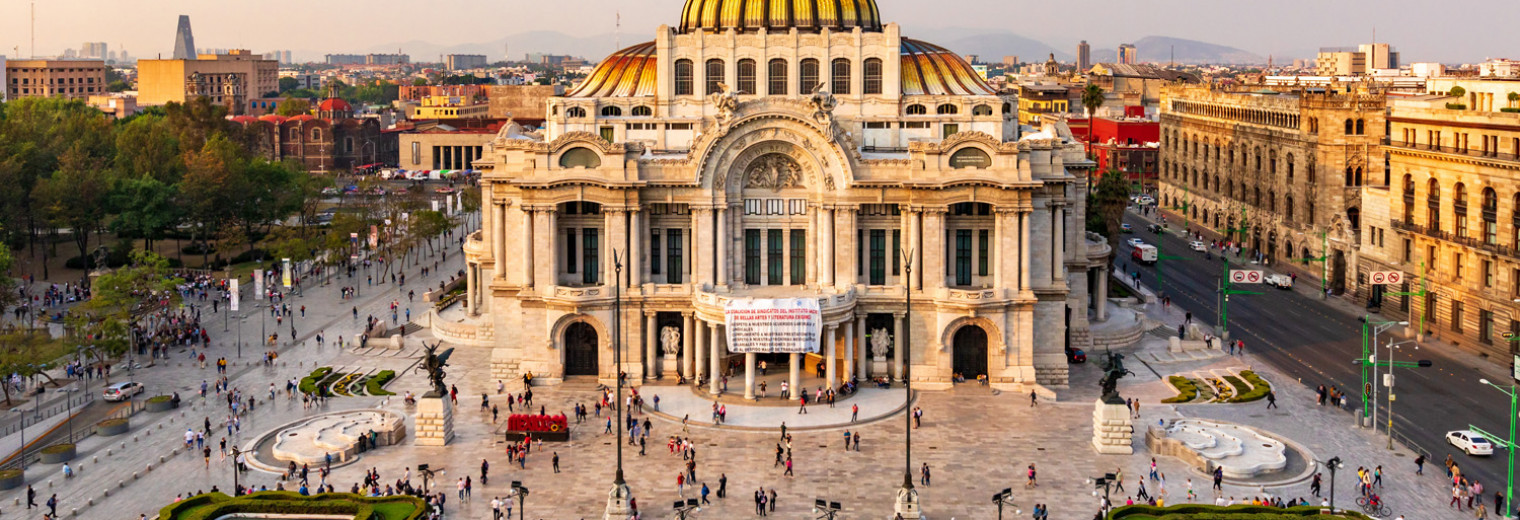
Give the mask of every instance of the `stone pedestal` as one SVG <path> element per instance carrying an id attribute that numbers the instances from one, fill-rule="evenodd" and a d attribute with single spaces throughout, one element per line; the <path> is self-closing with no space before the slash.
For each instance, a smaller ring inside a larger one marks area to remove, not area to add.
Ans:
<path id="1" fill-rule="evenodd" d="M 679 377 L 680 362 L 674 353 L 670 353 L 664 355 L 660 365 L 661 377 L 665 379 L 669 379 L 673 380 Z"/>
<path id="2" fill-rule="evenodd" d="M 604 514 L 604 520 L 626 520 L 631 517 L 633 512 L 629 505 L 629 501 L 631 497 L 631 491 L 626 484 L 621 485 L 614 485 L 609 492 L 607 504 Z"/>
<path id="3" fill-rule="evenodd" d="M 1122 400 L 1116 403 L 1109 403 L 1100 398 L 1095 403 L 1095 409 L 1093 419 L 1093 435 L 1092 442 L 1096 451 L 1101 454 L 1119 454 L 1128 455 L 1133 453 L 1132 440 L 1133 428 L 1130 410 Z"/>
<path id="4" fill-rule="evenodd" d="M 922 518 L 918 493 L 915 488 L 911 489 L 907 488 L 898 488 L 894 506 L 895 518 L 900 518 L 906 520 L 918 519 Z"/>
<path id="5" fill-rule="evenodd" d="M 434 396 L 430 393 L 418 399 L 416 407 L 416 420 L 414 444 L 421 446 L 446 446 L 453 438 L 453 420 L 450 400 L 445 396 Z"/>
<path id="6" fill-rule="evenodd" d="M 882 357 L 883 358 L 874 358 L 870 365 L 870 376 L 874 377 L 877 376 L 889 376 L 888 369 L 888 364 L 886 358 Z"/>

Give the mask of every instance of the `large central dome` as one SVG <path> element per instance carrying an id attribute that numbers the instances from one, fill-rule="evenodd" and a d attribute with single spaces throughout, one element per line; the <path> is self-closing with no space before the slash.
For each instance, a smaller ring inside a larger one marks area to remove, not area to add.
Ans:
<path id="1" fill-rule="evenodd" d="M 880 31 L 882 26 L 875 0 L 687 0 L 682 14 L 680 32 L 739 30 L 757 30 L 761 28 L 784 31 L 793 28 L 801 30 L 819 30 L 825 28 L 837 30 L 850 30 L 858 26 L 866 31 Z"/>

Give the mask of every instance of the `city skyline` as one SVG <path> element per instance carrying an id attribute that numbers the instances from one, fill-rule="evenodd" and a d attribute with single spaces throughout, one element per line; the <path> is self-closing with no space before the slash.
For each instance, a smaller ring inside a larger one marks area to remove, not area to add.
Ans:
<path id="1" fill-rule="evenodd" d="M 178 14 L 189 15 L 204 48 L 247 48 L 258 52 L 291 49 L 300 61 L 317 60 L 325 53 L 400 52 L 426 57 L 437 48 L 493 42 L 509 36 L 541 30 L 606 41 L 609 53 L 614 39 L 625 45 L 646 40 L 656 26 L 676 24 L 682 0 L 572 0 L 551 4 L 517 5 L 486 3 L 449 2 L 443 10 L 470 8 L 478 14 L 437 25 L 409 25 L 408 4 L 394 0 L 328 2 L 315 6 L 280 0 L 256 10 L 237 10 L 219 5 L 173 0 L 145 9 L 122 11 L 99 0 L 58 0 L 37 5 L 36 56 L 58 55 L 82 40 L 104 41 L 137 57 L 170 56 Z M 1006 32 L 1035 40 L 1072 55 L 1079 40 L 1087 40 L 1097 50 L 1113 51 L 1111 47 L 1147 36 L 1176 37 L 1238 48 L 1263 56 L 1310 59 L 1318 47 L 1355 45 L 1376 39 L 1399 47 L 1406 62 L 1476 63 L 1507 49 L 1507 30 L 1501 18 L 1435 18 L 1418 25 L 1399 23 L 1404 13 L 1425 7 L 1411 0 L 1355 1 L 1327 4 L 1293 0 L 1266 5 L 1218 3 L 1206 0 L 1165 0 L 1137 5 L 1091 0 L 1045 4 L 966 0 L 955 10 L 897 0 L 881 1 L 882 21 L 901 23 L 905 34 L 962 29 L 968 32 Z M 16 58 L 31 55 L 29 3 L 12 2 L 0 7 L 0 53 Z M 566 52 L 557 48 L 523 48 L 513 47 L 512 57 L 528 52 Z M 569 20 L 557 14 L 565 9 L 597 15 Z M 961 17 L 947 14 L 977 12 L 995 16 Z M 1185 23 L 1177 21 L 1176 13 L 1187 13 L 1192 19 Z M 1498 0 L 1479 0 L 1496 8 L 1503 6 Z M 1140 56 L 1142 61 L 1156 61 L 1162 57 Z M 385 31 L 385 27 L 404 26 L 402 30 Z"/>

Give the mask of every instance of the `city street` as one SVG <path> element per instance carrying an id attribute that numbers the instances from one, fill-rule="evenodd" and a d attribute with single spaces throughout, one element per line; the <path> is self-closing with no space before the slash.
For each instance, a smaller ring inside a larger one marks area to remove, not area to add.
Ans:
<path id="1" fill-rule="evenodd" d="M 1236 295 L 1227 303 L 1231 339 L 1244 339 L 1247 351 L 1313 388 L 1323 383 L 1351 393 L 1353 409 L 1361 406 L 1356 393 L 1361 383 L 1359 367 L 1352 362 L 1361 355 L 1361 324 L 1355 307 L 1335 298 L 1330 303 L 1315 296 L 1320 289 L 1317 282 L 1301 276 L 1295 290 L 1287 291 L 1263 284 L 1233 287 L 1263 293 L 1259 295 Z M 1471 457 L 1456 450 L 1443 439 L 1447 431 L 1467 428 L 1469 424 L 1500 435 L 1508 431 L 1506 395 L 1478 382 L 1482 377 L 1502 386 L 1510 383 L 1506 368 L 1438 342 L 1426 341 L 1418 352 L 1406 345 L 1396 352 L 1395 360 L 1431 359 L 1435 366 L 1425 369 L 1396 369 L 1394 432 L 1427 453 L 1437 468 L 1449 453 L 1462 467 L 1464 475 L 1472 475 L 1491 489 L 1502 489 L 1506 461 L 1501 450 L 1491 457 Z M 1157 267 L 1162 269 L 1162 294 L 1171 295 L 1173 305 L 1193 313 L 1194 319 L 1205 324 L 1218 325 L 1217 289 L 1225 267 L 1217 254 L 1207 261 L 1203 253 L 1188 250 L 1188 240 L 1177 234 L 1182 218 L 1174 214 L 1167 217 L 1172 231 L 1161 236 L 1160 254 L 1182 259 L 1163 259 L 1154 267 L 1129 261 L 1128 248 L 1123 246 L 1115 262 L 1131 273 L 1139 270 L 1141 284 L 1155 288 Z M 1145 230 L 1152 221 L 1127 211 L 1125 219 L 1137 232 L 1129 235 L 1155 245 L 1158 236 Z M 1379 428 L 1386 435 L 1386 388 L 1378 388 Z M 1380 360 L 1386 356 L 1389 334 L 1378 337 Z M 1262 266 L 1238 266 L 1239 257 L 1231 256 L 1231 268 L 1258 269 Z M 1344 419 L 1348 425 L 1356 422 L 1349 411 Z M 1205 242 L 1218 236 L 1207 232 Z M 1319 264 L 1311 263 L 1308 269 L 1318 270 Z M 1374 314 L 1373 321 L 1388 321 Z"/>

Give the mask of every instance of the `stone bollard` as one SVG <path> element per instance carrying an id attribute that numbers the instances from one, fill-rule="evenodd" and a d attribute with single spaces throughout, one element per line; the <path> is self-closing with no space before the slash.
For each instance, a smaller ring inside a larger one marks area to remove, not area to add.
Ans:
<path id="1" fill-rule="evenodd" d="M 163 429 L 164 425 L 164 424 L 161 423 L 157 425 L 159 429 Z M 171 423 L 173 419 L 171 417 Z"/>
<path id="2" fill-rule="evenodd" d="M 161 463 L 165 462 L 165 458 L 164 456 L 160 456 L 159 458 L 159 462 Z M 151 466 L 150 464 L 150 468 L 151 470 Z"/>
<path id="3" fill-rule="evenodd" d="M 92 463 L 98 463 L 98 456 L 92 456 Z M 109 448 L 108 450 L 108 455 L 109 453 Z"/>
<path id="4" fill-rule="evenodd" d="M 70 516 L 73 517 L 77 517 L 78 515 L 78 508 L 72 508 L 71 511 Z"/>
<path id="5" fill-rule="evenodd" d="M 107 447 L 106 454 L 108 457 L 112 455 L 112 449 L 108 448 Z"/>
<path id="6" fill-rule="evenodd" d="M 47 482 L 47 487 L 53 487 L 53 483 L 54 484 L 52 479 L 49 479 Z"/>
<path id="7" fill-rule="evenodd" d="M 93 498 L 87 498 L 87 506 L 93 506 Z"/>
<path id="8" fill-rule="evenodd" d="M 13 505 L 19 505 L 19 498 L 17 498 L 13 500 Z"/>
<path id="9" fill-rule="evenodd" d="M 118 483 L 118 487 L 120 488 L 124 488 L 125 486 L 125 481 L 123 480 L 119 480 Z M 109 490 L 106 491 L 109 493 Z"/>
<path id="10" fill-rule="evenodd" d="M 149 462 L 146 466 L 145 472 L 151 472 L 153 468 L 153 464 Z"/>
<path id="11" fill-rule="evenodd" d="M 120 445 L 121 450 L 126 448 L 126 441 L 122 441 Z M 134 441 L 136 437 L 134 434 Z"/>
<path id="12" fill-rule="evenodd" d="M 135 480 L 139 478 L 139 476 L 138 472 L 133 472 L 132 474 L 132 478 Z"/>

